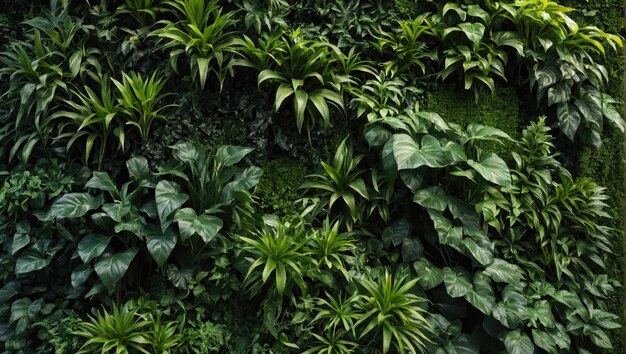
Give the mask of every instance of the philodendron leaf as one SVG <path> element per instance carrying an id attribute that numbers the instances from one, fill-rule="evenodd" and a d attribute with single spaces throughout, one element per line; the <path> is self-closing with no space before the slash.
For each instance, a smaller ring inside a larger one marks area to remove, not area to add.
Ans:
<path id="1" fill-rule="evenodd" d="M 549 353 L 558 353 L 555 342 L 551 335 L 541 330 L 533 329 L 532 334 L 533 340 L 536 345 L 544 350 Z"/>
<path id="2" fill-rule="evenodd" d="M 465 295 L 465 299 L 469 302 L 476 308 L 486 315 L 490 315 L 495 305 L 495 297 L 492 289 L 487 278 L 481 272 L 477 272 L 474 276 L 473 283 L 473 288 Z"/>
<path id="3" fill-rule="evenodd" d="M 155 191 L 155 198 L 157 210 L 161 224 L 162 231 L 165 231 L 171 223 L 170 215 L 187 201 L 189 197 L 188 195 L 182 192 L 180 187 L 177 183 L 165 180 L 161 180 L 157 185 Z"/>
<path id="4" fill-rule="evenodd" d="M 467 271 L 460 267 L 456 267 L 452 269 L 447 267 L 443 269 L 444 275 L 444 281 L 445 285 L 448 295 L 454 298 L 459 297 L 465 296 L 472 288 L 472 284 L 470 282 L 470 277 Z"/>
<path id="5" fill-rule="evenodd" d="M 85 185 L 86 188 L 93 188 L 105 191 L 117 192 L 117 187 L 108 174 L 108 173 L 104 172 L 94 171 L 92 177 Z"/>
<path id="6" fill-rule="evenodd" d="M 11 304 L 11 313 L 9 319 L 9 324 L 16 323 L 15 328 L 15 333 L 18 335 L 23 335 L 32 321 L 34 321 L 42 308 L 44 299 L 42 298 L 33 301 L 28 298 L 22 298 L 15 301 Z"/>
<path id="7" fill-rule="evenodd" d="M 382 240 L 384 244 L 388 247 L 391 243 L 395 246 L 399 245 L 406 239 L 410 237 L 411 227 L 405 217 L 394 222 L 382 232 Z"/>
<path id="8" fill-rule="evenodd" d="M 528 336 L 519 330 L 512 330 L 506 334 L 504 341 L 505 346 L 509 354 L 531 354 L 535 352 L 535 348 L 532 342 Z"/>
<path id="9" fill-rule="evenodd" d="M 441 145 L 439 141 L 434 137 L 426 134 L 422 139 L 421 146 L 410 136 L 406 134 L 397 134 L 393 136 L 393 154 L 399 170 L 420 168 L 418 167 L 425 166 L 436 168 L 444 167 L 451 162 L 451 156 Z"/>
<path id="10" fill-rule="evenodd" d="M 418 238 L 408 238 L 402 242 L 402 246 L 401 250 L 402 258 L 403 262 L 409 263 L 417 259 L 422 255 L 424 251 L 424 247 Z"/>
<path id="11" fill-rule="evenodd" d="M 557 115 L 559 127 L 568 138 L 573 141 L 581 121 L 581 117 L 579 112 L 575 105 L 571 103 L 564 102 L 557 105 Z"/>
<path id="12" fill-rule="evenodd" d="M 494 153 L 490 153 L 485 157 L 481 158 L 480 161 L 468 160 L 468 164 L 484 178 L 489 181 L 501 186 L 507 187 L 511 187 L 511 179 L 509 169 L 504 160 Z"/>
<path id="13" fill-rule="evenodd" d="M 452 350 L 448 350 L 447 353 L 466 354 L 480 354 L 478 343 L 470 336 L 466 334 L 462 334 L 454 339 L 448 344 L 454 345 L 453 346 Z"/>
<path id="14" fill-rule="evenodd" d="M 89 264 L 84 263 L 79 266 L 75 269 L 73 271 L 71 275 L 71 281 L 72 287 L 76 288 L 83 284 L 86 281 L 93 271 L 93 267 Z"/>
<path id="15" fill-rule="evenodd" d="M 419 259 L 413 263 L 413 267 L 415 270 L 418 277 L 418 282 L 425 290 L 429 290 L 437 286 L 442 283 L 444 278 L 444 274 L 443 270 L 438 268 L 434 266 L 431 262 L 424 258 Z"/>
<path id="16" fill-rule="evenodd" d="M 244 157 L 254 149 L 250 148 L 244 147 L 239 146 L 225 145 L 219 148 L 217 152 L 217 156 L 219 160 L 223 166 L 228 167 L 233 165 L 239 162 Z"/>
<path id="17" fill-rule="evenodd" d="M 198 216 L 194 210 L 190 208 L 185 208 L 177 211 L 175 215 L 175 219 L 178 223 L 181 240 L 185 240 L 197 233 L 204 241 L 206 243 L 210 242 L 222 228 L 223 224 L 222 220 L 217 217 L 210 215 L 202 215 Z"/>
<path id="18" fill-rule="evenodd" d="M 493 262 L 493 249 L 479 244 L 472 238 L 466 237 L 462 241 L 465 246 L 469 251 L 474 259 L 481 264 L 485 266 Z"/>
<path id="19" fill-rule="evenodd" d="M 51 263 L 51 257 L 46 257 L 37 252 L 30 250 L 28 250 L 21 255 L 16 261 L 15 266 L 15 274 L 23 274 L 43 269 L 45 267 Z"/>
<path id="20" fill-rule="evenodd" d="M 124 275 L 138 251 L 137 247 L 133 247 L 125 251 L 114 254 L 105 254 L 95 265 L 95 270 L 101 281 L 107 289 L 112 290 L 114 289 L 115 285 Z"/>
<path id="21" fill-rule="evenodd" d="M 137 156 L 127 160 L 126 164 L 129 174 L 131 178 L 137 181 L 147 178 L 150 174 L 150 170 L 147 159 L 141 156 Z"/>
<path id="22" fill-rule="evenodd" d="M 177 235 L 173 232 L 171 228 L 167 228 L 164 233 L 159 227 L 147 227 L 146 232 L 147 248 L 159 267 L 163 266 L 177 243 Z"/>
<path id="23" fill-rule="evenodd" d="M 170 264 L 167 269 L 167 275 L 168 279 L 172 282 L 174 286 L 180 289 L 187 289 L 187 284 L 193 277 L 193 270 L 190 268 L 184 268 L 180 271 L 176 265 Z"/>
<path id="24" fill-rule="evenodd" d="M 83 262 L 86 263 L 90 262 L 93 259 L 101 255 L 105 250 L 112 237 L 108 237 L 103 235 L 90 234 L 80 240 L 77 248 L 77 252 Z"/>
<path id="25" fill-rule="evenodd" d="M 247 191 L 249 190 L 258 184 L 262 176 L 263 171 L 260 167 L 252 166 L 245 169 L 240 173 L 235 176 L 233 181 L 229 182 L 222 191 L 221 198 L 224 202 L 228 201 L 234 198 L 234 193 L 240 191 Z"/>
<path id="26" fill-rule="evenodd" d="M 76 218 L 84 216 L 88 212 L 99 207 L 103 203 L 103 198 L 100 196 L 96 198 L 87 193 L 70 193 L 62 196 L 54 202 L 49 211 L 47 218 L 50 219 L 55 218 L 59 219 L 68 218 Z"/>
<path id="27" fill-rule="evenodd" d="M 518 266 L 501 259 L 495 258 L 492 263 L 485 269 L 484 274 L 492 278 L 494 281 L 512 284 L 518 284 L 525 278 L 523 270 Z"/>
<path id="28" fill-rule="evenodd" d="M 437 186 L 432 186 L 434 187 L 425 188 L 418 191 L 414 194 L 413 201 L 419 204 L 425 208 L 438 210 L 439 211 L 444 211 L 447 206 L 447 200 L 445 191 L 441 187 Z"/>

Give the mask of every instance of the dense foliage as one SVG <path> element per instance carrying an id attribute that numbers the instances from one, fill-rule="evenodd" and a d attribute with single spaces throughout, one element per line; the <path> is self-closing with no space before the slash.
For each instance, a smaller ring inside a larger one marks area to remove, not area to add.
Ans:
<path id="1" fill-rule="evenodd" d="M 612 85 L 616 73 L 606 68 L 622 46 L 622 37 L 577 17 L 574 9 L 549 0 L 427 2 L 360 0 L 115 0 L 109 1 L 53 0 L 17 2 L 22 18 L 12 11 L 0 18 L 0 154 L 0 350 L 7 353 L 483 353 L 590 353 L 613 348 L 623 325 L 615 302 L 622 280 L 614 258 L 622 258 L 620 222 L 612 208 L 623 198 L 584 170 L 597 151 L 607 156 L 626 126 L 621 115 L 623 105 Z"/>

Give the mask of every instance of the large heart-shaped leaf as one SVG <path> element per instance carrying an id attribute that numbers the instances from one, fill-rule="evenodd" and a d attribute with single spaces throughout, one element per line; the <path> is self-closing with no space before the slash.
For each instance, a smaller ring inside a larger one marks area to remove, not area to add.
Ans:
<path id="1" fill-rule="evenodd" d="M 44 256 L 37 252 L 29 250 L 23 254 L 16 260 L 15 267 L 15 274 L 23 274 L 28 273 L 42 269 L 50 264 L 52 258 Z"/>
<path id="2" fill-rule="evenodd" d="M 387 246 L 391 243 L 395 246 L 399 245 L 410 236 L 411 226 L 405 218 L 403 218 L 396 221 L 391 225 L 384 230 L 383 229 L 382 238 L 383 243 Z"/>
<path id="3" fill-rule="evenodd" d="M 185 208 L 176 212 L 175 219 L 178 223 L 181 240 L 185 240 L 197 233 L 204 241 L 206 243 L 210 242 L 222 228 L 223 224 L 222 220 L 217 217 L 210 215 L 202 215 L 198 216 L 194 210 L 190 208 Z"/>
<path id="4" fill-rule="evenodd" d="M 247 191 L 249 190 L 258 184 L 262 176 L 263 171 L 260 167 L 252 166 L 245 169 L 240 173 L 235 176 L 233 181 L 232 181 L 225 186 L 222 192 L 221 198 L 224 202 L 233 199 L 235 192 L 242 191 Z"/>
<path id="5" fill-rule="evenodd" d="M 177 235 L 173 232 L 171 228 L 167 228 L 164 233 L 159 227 L 147 227 L 146 232 L 147 248 L 150 253 L 160 268 L 164 265 L 172 251 L 175 247 L 177 243 Z"/>
<path id="6" fill-rule="evenodd" d="M 72 271 L 71 277 L 71 281 L 72 287 L 76 288 L 83 284 L 86 281 L 93 271 L 93 267 L 91 267 L 91 265 L 85 263 L 83 264 L 82 264 Z"/>
<path id="7" fill-rule="evenodd" d="M 579 112 L 575 105 L 571 103 L 559 103 L 557 106 L 557 116 L 560 129 L 561 129 L 569 139 L 573 141 L 581 121 L 581 117 Z"/>
<path id="8" fill-rule="evenodd" d="M 467 160 L 468 164 L 482 176 L 486 180 L 501 186 L 507 187 L 511 187 L 511 179 L 509 169 L 504 160 L 494 153 L 489 153 L 477 162 L 473 160 Z"/>
<path id="9" fill-rule="evenodd" d="M 505 337 L 504 342 L 506 348 L 509 354 L 525 354 L 534 353 L 535 348 L 532 342 L 528 336 L 519 330 L 514 330 L 508 332 Z"/>
<path id="10" fill-rule="evenodd" d="M 150 170 L 149 165 L 147 159 L 141 156 L 135 156 L 127 161 L 126 164 L 129 174 L 131 178 L 137 181 L 142 180 L 150 176 Z"/>
<path id="11" fill-rule="evenodd" d="M 429 290 L 437 286 L 443 282 L 444 275 L 443 270 L 436 267 L 426 259 L 422 258 L 414 262 L 413 265 L 418 277 L 418 281 L 425 290 Z"/>
<path id="12" fill-rule="evenodd" d="M 520 267 L 501 259 L 495 258 L 492 263 L 485 269 L 484 274 L 490 277 L 497 282 L 501 282 L 513 284 L 518 284 L 525 278 L 524 273 Z"/>
<path id="13" fill-rule="evenodd" d="M 114 254 L 105 254 L 95 265 L 95 270 L 104 286 L 109 290 L 113 290 L 116 284 L 124 275 L 138 251 L 137 247 L 133 247 L 125 251 Z"/>
<path id="14" fill-rule="evenodd" d="M 176 210 L 188 200 L 189 196 L 181 191 L 180 187 L 177 183 L 165 180 L 161 180 L 157 185 L 155 191 L 155 198 L 157 210 L 161 223 L 162 231 L 165 231 L 171 222 L 171 218 L 169 218 L 175 210 Z"/>
<path id="15" fill-rule="evenodd" d="M 469 251 L 475 260 L 481 264 L 485 266 L 491 264 L 493 260 L 493 247 L 484 247 L 483 245 L 479 245 L 474 239 L 467 237 L 462 241 L 465 246 Z"/>
<path id="16" fill-rule="evenodd" d="M 105 191 L 117 192 L 117 187 L 110 177 L 108 173 L 104 172 L 94 171 L 92 177 L 85 185 L 86 188 L 93 188 Z"/>
<path id="17" fill-rule="evenodd" d="M 458 267 L 451 269 L 447 267 L 443 269 L 444 275 L 444 281 L 445 285 L 448 295 L 454 298 L 464 296 L 472 289 L 472 285 L 470 281 L 469 273 L 462 268 Z"/>
<path id="18" fill-rule="evenodd" d="M 112 237 L 108 237 L 103 235 L 90 234 L 80 240 L 77 248 L 77 252 L 83 262 L 86 263 L 90 262 L 93 259 L 101 255 L 105 250 Z"/>
<path id="19" fill-rule="evenodd" d="M 393 138 L 393 154 L 399 170 L 419 168 L 421 166 L 426 166 L 434 168 L 444 167 L 451 162 L 451 155 L 441 146 L 439 141 L 434 137 L 426 134 L 422 139 L 420 147 L 412 137 L 406 134 L 396 134 Z"/>
<path id="20" fill-rule="evenodd" d="M 217 152 L 217 156 L 219 161 L 221 162 L 222 166 L 228 167 L 233 165 L 237 163 L 242 160 L 245 156 L 253 150 L 252 148 L 243 147 L 239 146 L 225 145 L 219 148 Z"/>
<path id="21" fill-rule="evenodd" d="M 432 209 L 440 211 L 444 211 L 447 206 L 447 200 L 445 191 L 441 187 L 437 186 L 433 186 L 419 190 L 414 194 L 413 201 L 417 203 L 426 208 Z"/>
<path id="22" fill-rule="evenodd" d="M 44 299 L 42 298 L 33 301 L 28 298 L 22 298 L 13 302 L 11 306 L 11 313 L 9 319 L 9 324 L 15 323 L 15 333 L 18 335 L 24 335 L 29 325 L 36 319 L 42 308 Z"/>
<path id="23" fill-rule="evenodd" d="M 465 299 L 475 307 L 479 310 L 486 315 L 490 315 L 495 304 L 495 298 L 493 291 L 489 282 L 485 276 L 481 272 L 477 272 L 474 276 L 473 283 L 473 288 L 465 295 Z"/>
<path id="24" fill-rule="evenodd" d="M 60 219 L 67 218 L 76 218 L 84 216 L 88 212 L 99 207 L 103 201 L 102 197 L 95 198 L 87 193 L 70 193 L 62 196 L 53 203 L 48 213 L 48 218 L 56 218 Z"/>

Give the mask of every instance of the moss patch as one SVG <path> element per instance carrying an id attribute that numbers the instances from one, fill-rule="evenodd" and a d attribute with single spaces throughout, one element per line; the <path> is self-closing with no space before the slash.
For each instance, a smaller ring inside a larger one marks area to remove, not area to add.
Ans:
<path id="1" fill-rule="evenodd" d="M 294 202 L 301 197 L 302 191 L 297 188 L 302 184 L 307 173 L 306 168 L 297 160 L 286 158 L 281 158 L 274 160 L 267 160 L 262 166 L 264 173 L 256 190 L 255 194 L 258 198 L 259 204 L 266 212 L 273 213 L 280 215 L 288 215 L 296 212 Z"/>
<path id="2" fill-rule="evenodd" d="M 519 137 L 521 130 L 518 99 L 515 90 L 511 88 L 500 88 L 494 96 L 485 93 L 481 94 L 479 102 L 476 103 L 472 92 L 460 92 L 453 89 L 441 89 L 428 93 L 426 105 L 426 110 L 438 113 L 445 120 L 466 127 L 471 123 L 475 123 L 495 127 L 505 132 L 515 139 Z M 506 143 L 505 145 L 493 144 L 487 147 L 504 158 L 508 156 L 514 144 Z"/>

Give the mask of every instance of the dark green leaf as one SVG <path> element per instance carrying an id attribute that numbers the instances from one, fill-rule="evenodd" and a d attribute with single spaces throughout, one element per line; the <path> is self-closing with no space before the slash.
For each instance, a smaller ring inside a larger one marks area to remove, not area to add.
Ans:
<path id="1" fill-rule="evenodd" d="M 125 251 L 114 254 L 105 254 L 95 265 L 95 270 L 105 287 L 110 290 L 113 290 L 116 284 L 124 275 L 138 251 L 137 247 L 133 247 Z"/>
<path id="2" fill-rule="evenodd" d="M 529 337 L 525 334 L 518 330 L 514 330 L 508 332 L 505 337 L 504 342 L 506 348 L 509 354 L 530 354 L 534 353 L 535 349 L 533 344 Z"/>
<path id="3" fill-rule="evenodd" d="M 77 248 L 77 252 L 80 257 L 84 263 L 88 263 L 88 262 L 102 254 L 105 250 L 112 237 L 108 237 L 103 235 L 90 234 L 80 240 Z"/>
<path id="4" fill-rule="evenodd" d="M 465 296 L 472 288 L 470 281 L 469 273 L 462 268 L 458 267 L 451 269 L 447 267 L 443 269 L 444 275 L 444 281 L 447 292 L 453 298 Z"/>
<path id="5" fill-rule="evenodd" d="M 432 209 L 440 211 L 444 211 L 447 206 L 447 200 L 445 191 L 441 187 L 437 186 L 433 186 L 419 190 L 414 194 L 413 201 L 417 203 L 426 208 Z"/>

